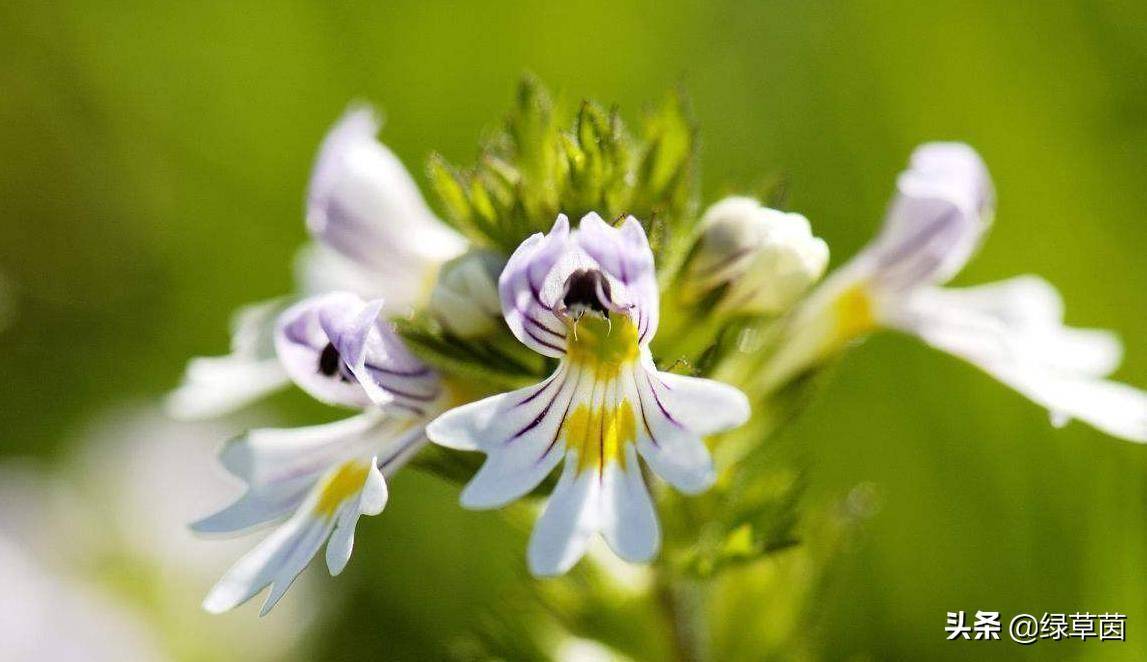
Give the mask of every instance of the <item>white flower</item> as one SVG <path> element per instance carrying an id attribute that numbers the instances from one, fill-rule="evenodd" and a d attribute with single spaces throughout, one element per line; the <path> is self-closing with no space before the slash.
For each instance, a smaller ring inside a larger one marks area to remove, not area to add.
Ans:
<path id="1" fill-rule="evenodd" d="M 395 155 L 376 139 L 380 121 L 369 107 L 352 106 L 330 131 L 320 146 L 307 194 L 306 224 L 317 242 L 301 250 L 296 269 L 300 292 L 306 296 L 341 290 L 385 301 L 385 312 L 405 312 L 427 297 L 439 265 L 463 252 L 466 242 L 433 215 L 412 178 Z M 288 385 L 291 381 L 277 361 L 270 341 L 276 316 L 289 302 L 284 299 L 251 305 L 238 312 L 232 325 L 232 351 L 228 356 L 200 357 L 190 360 L 182 384 L 167 399 L 168 412 L 180 419 L 198 419 L 227 414 Z"/>
<path id="2" fill-rule="evenodd" d="M 723 285 L 728 287 L 720 302 L 722 309 L 758 314 L 777 315 L 789 309 L 823 274 L 828 262 L 829 250 L 826 243 L 813 235 L 808 220 L 800 214 L 783 212 L 762 206 L 758 201 L 747 197 L 728 197 L 711 206 L 702 217 L 699 244 L 690 265 L 686 284 L 691 291 L 704 293 Z"/>
<path id="3" fill-rule="evenodd" d="M 948 289 L 939 287 L 957 273 L 972 256 L 994 214 L 994 190 L 986 168 L 974 149 L 959 143 L 931 143 L 916 149 L 908 170 L 902 173 L 882 231 L 871 244 L 826 280 L 797 312 L 783 346 L 762 375 L 766 386 L 774 387 L 837 351 L 847 342 L 880 327 L 897 329 L 917 337 L 932 346 L 971 363 L 1049 410 L 1058 424 L 1075 417 L 1111 435 L 1134 441 L 1147 442 L 1147 392 L 1105 379 L 1121 362 L 1121 344 L 1109 331 L 1072 329 L 1063 324 L 1063 305 L 1054 287 L 1036 276 L 1022 276 L 998 283 L 968 288 Z"/>
<path id="4" fill-rule="evenodd" d="M 293 429 L 266 429 L 253 431 L 227 445 L 219 458 L 226 469 L 247 482 L 247 491 L 230 506 L 192 526 L 199 533 L 239 532 L 267 522 L 288 519 L 226 573 L 203 602 L 211 613 L 231 609 L 272 585 L 262 613 L 270 610 L 325 542 L 328 570 L 338 575 L 349 560 L 358 516 L 378 514 L 387 503 L 385 476 L 397 470 L 425 443 L 424 424 L 441 409 L 442 392 L 437 375 L 407 351 L 389 325 L 379 319 L 381 302 L 365 302 L 351 293 L 334 293 L 302 301 L 281 314 L 274 342 L 280 362 L 296 384 L 324 403 L 366 410 L 357 415 L 331 424 Z"/>
<path id="5" fill-rule="evenodd" d="M 505 263 L 504 258 L 492 252 L 477 250 L 467 253 L 443 266 L 429 301 L 429 309 L 443 326 L 453 334 L 464 339 L 485 336 L 497 330 L 501 324 L 501 309 L 497 286 L 497 279 Z"/>
<path id="6" fill-rule="evenodd" d="M 351 108 L 329 133 L 319 151 L 307 196 L 307 226 L 318 243 L 303 250 L 298 265 L 302 293 L 315 295 L 291 305 L 285 300 L 256 305 L 240 311 L 233 328 L 232 355 L 192 360 L 183 384 L 168 399 L 169 412 L 188 419 L 224 414 L 292 382 L 323 403 L 360 410 L 359 415 L 331 424 L 291 430 L 258 429 L 229 444 L 220 456 L 225 467 L 247 483 L 247 492 L 230 506 L 192 526 L 197 532 L 235 532 L 285 518 L 285 522 L 227 572 L 203 603 L 209 611 L 222 611 L 240 604 L 271 584 L 263 612 L 269 611 L 325 542 L 327 566 L 333 575 L 341 571 L 350 556 L 357 517 L 381 512 L 388 496 L 384 477 L 401 467 L 425 442 L 424 424 L 442 409 L 439 377 L 409 352 L 380 314 L 405 310 L 425 298 L 439 265 L 463 252 L 465 241 L 433 216 L 411 177 L 395 156 L 375 138 L 380 123 L 368 107 Z"/>
<path id="7" fill-rule="evenodd" d="M 640 222 L 629 216 L 619 229 L 610 227 L 595 214 L 588 214 L 572 234 L 566 217 L 560 215 L 549 234 L 533 234 L 512 255 L 498 282 L 503 314 L 515 336 L 535 351 L 561 360 L 554 374 L 539 385 L 487 398 L 449 411 L 434 421 L 426 431 L 433 442 L 452 448 L 483 451 L 489 457 L 461 495 L 465 508 L 497 508 L 528 493 L 564 460 L 562 474 L 534 530 L 528 549 L 529 568 L 536 575 L 561 574 L 580 559 L 594 534 L 600 532 L 614 552 L 628 561 L 647 561 L 656 554 L 661 539 L 656 515 L 637 459 L 640 455 L 653 471 L 685 493 L 695 493 L 710 487 L 715 473 L 702 437 L 743 424 L 749 416 L 749 405 L 743 393 L 722 383 L 661 372 L 654 365 L 648 346 L 658 327 L 659 301 L 652 254 Z"/>

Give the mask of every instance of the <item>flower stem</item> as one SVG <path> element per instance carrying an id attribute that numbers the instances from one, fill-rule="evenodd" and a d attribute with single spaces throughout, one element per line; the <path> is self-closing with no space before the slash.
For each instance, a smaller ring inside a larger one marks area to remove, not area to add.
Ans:
<path id="1" fill-rule="evenodd" d="M 705 662 L 709 659 L 708 640 L 708 625 L 705 610 L 705 587 L 702 580 L 674 578 L 665 576 L 667 571 L 662 567 L 657 586 L 658 598 L 673 636 L 673 647 L 674 659 L 680 662 Z"/>

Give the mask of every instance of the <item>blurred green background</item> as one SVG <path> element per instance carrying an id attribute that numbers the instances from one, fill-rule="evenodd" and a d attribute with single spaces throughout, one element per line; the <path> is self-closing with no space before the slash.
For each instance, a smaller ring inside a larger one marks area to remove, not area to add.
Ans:
<path id="1" fill-rule="evenodd" d="M 1119 378 L 1147 388 L 1147 185 L 1147 4 L 1140 2 L 607 2 L 588 3 L 428 2 L 77 2 L 5 3 L 0 9 L 0 280 L 6 328 L 0 331 L 0 457 L 65 463 L 89 422 L 107 408 L 155 398 L 176 383 L 187 356 L 225 352 L 228 315 L 238 305 L 290 291 L 292 254 L 305 238 L 300 206 L 316 144 L 350 99 L 370 99 L 386 112 L 382 137 L 417 174 L 432 149 L 459 163 L 473 160 L 478 139 L 504 116 L 520 73 L 530 70 L 565 96 L 619 104 L 628 118 L 679 82 L 689 92 L 701 132 L 705 200 L 784 174 L 789 184 L 788 206 L 807 215 L 840 264 L 873 234 L 900 168 L 915 144 L 932 139 L 963 139 L 982 151 L 1000 192 L 996 225 L 980 256 L 956 281 L 966 285 L 1033 271 L 1061 287 L 1071 324 L 1116 328 L 1128 346 Z M 1143 659 L 1147 646 L 1147 450 L 1075 424 L 1054 431 L 1043 411 L 963 364 L 894 335 L 881 335 L 849 355 L 828 387 L 783 438 L 809 450 L 813 464 L 808 504 L 839 498 L 859 484 L 873 483 L 880 509 L 832 566 L 810 638 L 831 659 Z M 434 659 L 482 613 L 513 614 L 501 596 L 521 579 L 525 531 L 492 514 L 458 510 L 455 488 L 412 473 L 396 478 L 386 515 L 361 522 L 359 552 L 342 577 L 314 577 L 322 602 L 295 653 L 302 658 Z M 945 642 L 946 610 L 1019 612 L 1120 612 L 1128 615 L 1128 642 Z M 297 424 L 325 415 L 300 396 L 273 399 L 261 412 Z M 262 628 L 249 609 L 218 618 Z"/>

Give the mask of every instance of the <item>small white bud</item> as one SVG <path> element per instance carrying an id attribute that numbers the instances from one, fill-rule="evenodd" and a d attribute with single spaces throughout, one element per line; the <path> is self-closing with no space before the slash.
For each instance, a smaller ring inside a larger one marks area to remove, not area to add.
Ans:
<path id="1" fill-rule="evenodd" d="M 498 328 L 501 318 L 501 306 L 497 286 L 498 278 L 505 262 L 503 258 L 494 253 L 481 250 L 472 250 L 459 257 L 444 264 L 439 273 L 438 280 L 431 294 L 429 308 L 438 321 L 450 332 L 462 338 L 474 338 L 490 334 Z"/>
<path id="2" fill-rule="evenodd" d="M 778 315 L 788 310 L 824 273 L 830 255 L 827 243 L 813 235 L 808 220 L 800 214 L 783 212 L 762 206 L 757 200 L 746 197 L 728 197 L 711 206 L 701 219 L 701 237 L 688 267 L 686 291 L 698 298 L 721 286 L 728 286 L 719 305 L 728 310 L 758 314 Z"/>

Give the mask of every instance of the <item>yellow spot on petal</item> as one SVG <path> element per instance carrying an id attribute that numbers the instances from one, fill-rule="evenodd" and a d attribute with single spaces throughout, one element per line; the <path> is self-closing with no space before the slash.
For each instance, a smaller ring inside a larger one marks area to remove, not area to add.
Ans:
<path id="1" fill-rule="evenodd" d="M 566 358 L 573 365 L 590 370 L 601 382 L 615 379 L 622 368 L 636 360 L 639 355 L 639 340 L 636 326 L 627 315 L 611 313 L 608 320 L 593 314 L 587 314 L 577 322 L 567 321 L 569 343 Z"/>
<path id="2" fill-rule="evenodd" d="M 624 400 L 617 406 L 591 408 L 584 404 L 578 406 L 564 421 L 562 430 L 565 436 L 566 447 L 578 452 L 578 473 L 592 467 L 601 470 L 610 462 L 617 462 L 624 467 L 624 450 L 626 445 L 636 442 L 636 422 L 632 405 L 628 400 Z"/>
<path id="3" fill-rule="evenodd" d="M 850 287 L 842 292 L 835 300 L 833 308 L 836 319 L 836 328 L 837 342 L 846 342 L 863 335 L 875 329 L 877 324 L 874 313 L 872 300 L 862 282 Z"/>
<path id="4" fill-rule="evenodd" d="M 333 516 L 341 504 L 347 499 L 361 490 L 370 470 L 370 462 L 350 461 L 341 465 L 333 473 L 329 473 L 322 486 L 320 496 L 315 507 L 315 513 L 329 517 Z"/>

